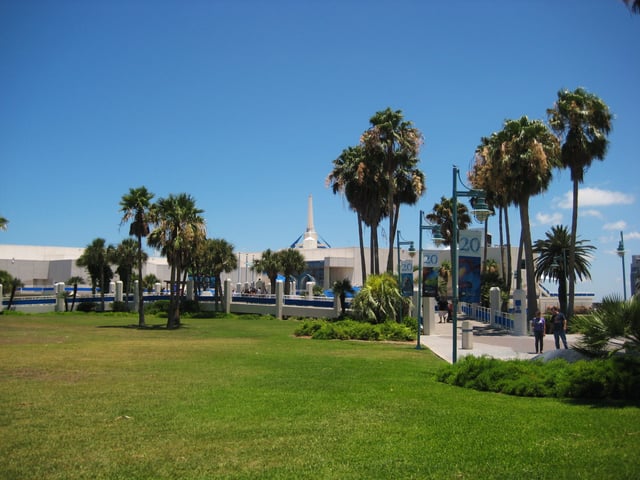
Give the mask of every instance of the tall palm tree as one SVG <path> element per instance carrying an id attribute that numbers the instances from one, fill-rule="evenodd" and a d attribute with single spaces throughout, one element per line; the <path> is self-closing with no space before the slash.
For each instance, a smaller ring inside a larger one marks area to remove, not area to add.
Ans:
<path id="1" fill-rule="evenodd" d="M 201 253 L 201 263 L 199 271 L 200 275 L 205 274 L 214 278 L 215 290 L 215 296 L 216 306 L 222 298 L 223 286 L 221 275 L 224 272 L 229 273 L 238 267 L 238 260 L 235 254 L 233 245 L 223 239 L 206 239 L 201 245 L 199 249 Z"/>
<path id="2" fill-rule="evenodd" d="M 282 272 L 286 279 L 285 288 L 285 294 L 290 294 L 290 286 L 289 277 L 300 274 L 305 271 L 306 265 L 304 257 L 299 250 L 291 248 L 277 252 Z"/>
<path id="3" fill-rule="evenodd" d="M 340 193 L 344 195 L 348 202 L 351 209 L 356 212 L 357 216 L 358 232 L 363 283 L 366 279 L 366 268 L 364 244 L 363 229 L 364 218 L 363 214 L 365 206 L 369 199 L 364 198 L 363 190 L 358 187 L 362 173 L 361 164 L 364 159 L 363 147 L 359 145 L 354 147 L 349 147 L 343 150 L 340 156 L 333 161 L 334 168 L 327 177 L 326 182 L 327 186 L 330 186 L 334 194 Z"/>
<path id="4" fill-rule="evenodd" d="M 139 252 L 139 243 L 134 238 L 127 238 L 122 240 L 120 244 L 116 246 L 111 255 L 111 262 L 117 266 L 116 272 L 123 283 L 123 289 L 126 294 L 127 302 L 128 305 L 128 299 L 132 284 L 133 276 L 133 270 L 140 260 L 145 263 L 148 257 L 147 252 Z"/>
<path id="5" fill-rule="evenodd" d="M 166 256 L 171 271 L 170 276 L 170 304 L 167 323 L 167 328 L 178 328 L 180 324 L 180 303 L 182 292 L 182 275 L 187 272 L 196 244 L 206 238 L 206 229 L 204 219 L 201 215 L 204 211 L 196 207 L 194 198 L 185 193 L 175 195 L 171 194 L 164 198 L 160 198 L 150 209 L 150 218 L 155 227 L 150 233 L 148 239 L 149 245 L 160 249 L 161 253 Z"/>
<path id="6" fill-rule="evenodd" d="M 354 289 L 349 279 L 346 278 L 342 280 L 334 282 L 332 289 L 334 295 L 339 297 L 340 301 L 341 311 L 341 318 L 345 317 L 346 309 L 346 293 L 354 294 Z"/>
<path id="7" fill-rule="evenodd" d="M 370 119 L 371 127 L 362 134 L 361 141 L 365 151 L 365 155 L 371 157 L 381 164 L 383 177 L 387 185 L 386 192 L 387 196 L 386 200 L 387 214 L 389 218 L 389 250 L 386 271 L 393 272 L 393 243 L 396 235 L 401 197 L 397 195 L 398 187 L 396 173 L 399 169 L 407 168 L 408 169 L 415 168 L 418 162 L 418 154 L 423 141 L 423 134 L 409 121 L 405 121 L 401 110 L 393 111 L 389 108 L 376 112 Z M 425 190 L 415 190 L 421 195 Z"/>
<path id="8" fill-rule="evenodd" d="M 136 237 L 138 245 L 138 258 L 136 264 L 138 271 L 138 307 L 139 327 L 145 327 L 143 287 L 142 282 L 142 267 L 144 262 L 143 257 L 142 238 L 146 238 L 150 232 L 150 221 L 149 221 L 151 201 L 155 194 L 148 191 L 146 187 L 142 186 L 137 188 L 130 188 L 128 194 L 123 195 L 120 204 L 120 211 L 123 215 L 121 220 L 121 224 L 131 221 L 129 234 Z"/>
<path id="9" fill-rule="evenodd" d="M 552 169 L 558 165 L 559 159 L 559 144 L 557 139 L 549 130 L 544 123 L 538 120 L 530 120 L 524 116 L 517 120 L 507 120 L 500 135 L 502 153 L 495 163 L 496 171 L 500 173 L 501 190 L 509 201 L 517 206 L 520 214 L 521 230 L 526 269 L 527 289 L 527 311 L 530 315 L 537 310 L 537 298 L 529 213 L 529 199 L 533 196 L 545 191 L 549 186 L 552 176 Z"/>
<path id="10" fill-rule="evenodd" d="M 278 254 L 270 249 L 267 249 L 261 253 L 261 258 L 255 261 L 252 267 L 254 271 L 266 274 L 270 281 L 271 287 L 271 294 L 274 294 L 276 290 L 276 285 L 277 277 L 281 270 L 280 258 Z"/>
<path id="11" fill-rule="evenodd" d="M 454 243 L 453 234 L 453 200 L 442 195 L 440 203 L 434 204 L 432 211 L 426 215 L 426 219 L 433 224 L 440 226 L 440 232 L 443 238 L 443 245 L 450 246 Z M 457 204 L 457 217 L 458 231 L 467 229 L 471 222 L 471 218 L 467 206 L 459 201 Z"/>
<path id="12" fill-rule="evenodd" d="M 67 280 L 67 284 L 72 285 L 73 285 L 72 302 L 72 306 L 71 304 L 70 312 L 74 310 L 76 298 L 77 296 L 78 284 L 80 284 L 84 283 L 84 279 L 82 277 L 78 276 L 73 276 Z"/>
<path id="13" fill-rule="evenodd" d="M 560 90 L 555 105 L 547 111 L 549 124 L 552 130 L 559 136 L 562 145 L 560 158 L 562 167 L 570 169 L 573 186 L 573 204 L 571 230 L 571 246 L 569 256 L 569 299 L 567 317 L 570 318 L 573 314 L 575 287 L 575 243 L 577 236 L 577 225 L 579 184 L 583 183 L 585 171 L 589 168 L 594 159 L 603 160 L 606 154 L 609 142 L 607 136 L 611 130 L 613 117 L 608 107 L 601 99 L 582 88 L 578 88 L 572 92 L 567 90 Z"/>
<path id="14" fill-rule="evenodd" d="M 640 0 L 623 0 L 624 4 L 625 3 L 632 13 L 640 14 Z"/>
<path id="15" fill-rule="evenodd" d="M 488 137 L 482 137 L 481 142 L 476 149 L 475 160 L 470 176 L 470 181 L 474 188 L 482 190 L 486 193 L 486 201 L 490 208 L 498 207 L 499 233 L 499 240 L 501 260 L 502 277 L 507 285 L 511 286 L 512 259 L 508 207 L 512 201 L 508 198 L 508 185 L 504 185 L 504 176 L 500 169 L 502 168 L 501 159 L 504 152 L 504 147 L 506 140 L 504 132 L 494 132 Z"/>
<path id="16" fill-rule="evenodd" d="M 4 217 L 0 216 L 0 230 L 4 231 L 8 229 L 7 228 L 9 221 Z"/>
<path id="17" fill-rule="evenodd" d="M 101 306 L 101 311 L 105 311 L 105 302 L 104 297 L 107 286 L 113 277 L 113 273 L 109 265 L 113 246 L 106 246 L 106 240 L 102 238 L 96 238 L 85 249 L 81 255 L 76 261 L 77 266 L 86 268 L 89 274 L 91 281 L 93 296 L 96 292 L 96 287 L 100 288 Z"/>
<path id="18" fill-rule="evenodd" d="M 566 253 L 570 251 L 571 241 L 571 236 L 567 226 L 561 225 L 552 226 L 551 231 L 546 232 L 546 239 L 537 240 L 533 246 L 533 252 L 537 254 L 535 271 L 537 280 L 545 278 L 558 283 L 558 295 L 561 312 L 567 312 L 567 280 L 569 276 Z M 594 246 L 586 244 L 587 240 L 577 240 L 575 244 L 575 274 L 581 280 L 591 278 L 589 260 L 591 252 L 595 250 Z"/>

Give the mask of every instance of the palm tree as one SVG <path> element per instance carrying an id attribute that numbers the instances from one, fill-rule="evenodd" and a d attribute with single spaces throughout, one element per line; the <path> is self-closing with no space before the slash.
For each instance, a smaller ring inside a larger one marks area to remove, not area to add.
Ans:
<path id="1" fill-rule="evenodd" d="M 150 218 L 155 227 L 150 233 L 148 239 L 149 245 L 155 248 L 159 248 L 162 254 L 166 256 L 171 271 L 170 276 L 170 304 L 167 323 L 167 328 L 178 328 L 180 324 L 180 302 L 182 294 L 182 277 L 188 270 L 196 244 L 206 237 L 205 221 L 201 215 L 204 211 L 197 208 L 195 201 L 190 195 L 182 193 L 177 195 L 171 194 L 164 198 L 160 198 L 150 209 Z"/>
<path id="2" fill-rule="evenodd" d="M 552 176 L 552 168 L 558 165 L 559 159 L 559 146 L 557 138 L 551 133 L 544 123 L 538 120 L 530 120 L 525 115 L 517 120 L 506 120 L 503 129 L 499 135 L 501 146 L 501 155 L 492 162 L 496 173 L 500 173 L 500 192 L 504 192 L 504 197 L 519 208 L 521 227 L 521 234 L 524 250 L 527 284 L 527 312 L 531 313 L 537 310 L 537 298 L 529 213 L 529 199 L 533 196 L 545 191 L 549 186 Z"/>
<path id="3" fill-rule="evenodd" d="M 502 277 L 507 285 L 511 286 L 512 259 L 511 250 L 511 243 L 508 208 L 511 202 L 508 196 L 508 185 L 504 185 L 504 176 L 500 169 L 502 168 L 501 159 L 504 153 L 504 147 L 506 140 L 505 135 L 502 131 L 492 133 L 490 137 L 482 137 L 480 145 L 476 148 L 474 165 L 470 175 L 470 181 L 474 188 L 482 190 L 486 193 L 486 201 L 491 209 L 498 208 L 499 231 L 499 240 L 501 260 L 501 269 Z"/>
<path id="4" fill-rule="evenodd" d="M 11 310 L 12 305 L 15 295 L 17 289 L 23 287 L 24 285 L 22 281 L 18 278 L 16 277 L 12 277 L 10 283 L 11 291 L 10 296 L 7 307 L 7 310 Z"/>
<path id="5" fill-rule="evenodd" d="M 277 254 L 282 271 L 283 274 L 286 280 L 285 287 L 285 294 L 291 294 L 289 278 L 295 275 L 298 275 L 305 271 L 306 265 L 304 257 L 299 250 L 291 248 L 279 251 Z"/>
<path id="6" fill-rule="evenodd" d="M 625 3 L 632 13 L 640 14 L 640 0 L 623 0 L 624 4 Z"/>
<path id="7" fill-rule="evenodd" d="M 358 293 L 354 299 L 352 306 L 353 311 L 356 318 L 373 323 L 383 323 L 388 320 L 398 318 L 398 305 L 404 305 L 405 299 L 401 294 L 397 278 L 393 275 L 389 273 L 384 273 L 380 275 L 371 275 L 364 286 Z"/>
<path id="8" fill-rule="evenodd" d="M 216 305 L 222 298 L 222 292 L 223 285 L 221 275 L 224 272 L 229 273 L 238 267 L 238 260 L 235 254 L 233 245 L 223 239 L 206 239 L 202 244 L 199 249 L 201 253 L 200 266 L 198 273 L 200 276 L 204 275 L 214 277 L 215 297 Z"/>
<path id="9" fill-rule="evenodd" d="M 70 311 L 74 310 L 76 298 L 77 296 L 78 284 L 80 284 L 84 283 L 84 279 L 82 277 L 78 276 L 73 276 L 67 280 L 67 284 L 72 285 L 73 285 L 72 302 L 71 308 Z"/>
<path id="10" fill-rule="evenodd" d="M 590 315 L 578 316 L 574 318 L 577 329 L 581 332 L 582 336 L 575 347 L 579 351 L 596 356 L 607 356 L 619 351 L 623 350 L 628 354 L 640 355 L 640 298 L 634 296 L 628 301 L 624 301 L 618 296 L 605 296 L 599 307 Z"/>
<path id="11" fill-rule="evenodd" d="M 354 294 L 354 289 L 350 280 L 345 278 L 344 280 L 334 282 L 332 289 L 334 295 L 339 297 L 340 301 L 341 311 L 341 318 L 345 317 L 346 309 L 346 293 Z"/>
<path id="12" fill-rule="evenodd" d="M 389 218 L 389 250 L 386 271 L 393 272 L 393 242 L 395 238 L 402 196 L 397 195 L 399 190 L 396 175 L 399 170 L 415 168 L 418 162 L 418 154 L 423 141 L 422 133 L 408 121 L 404 121 L 401 109 L 394 111 L 389 108 L 376 112 L 370 119 L 371 127 L 363 133 L 361 140 L 366 156 L 371 157 L 382 166 L 381 170 L 386 187 L 386 213 Z M 415 192 L 419 197 L 424 191 L 424 185 L 416 187 Z"/>
<path id="13" fill-rule="evenodd" d="M 363 147 L 359 145 L 354 147 L 349 147 L 343 150 L 340 156 L 333 161 L 334 168 L 328 176 L 326 180 L 326 184 L 331 187 L 334 194 L 340 193 L 344 195 L 349 203 L 349 207 L 356 212 L 357 216 L 359 242 L 363 282 L 366 281 L 366 269 L 363 230 L 364 216 L 364 212 L 369 199 L 364 197 L 365 190 L 358 187 L 361 182 L 364 170 L 362 167 L 364 160 L 364 154 Z"/>
<path id="14" fill-rule="evenodd" d="M 547 110 L 549 124 L 551 128 L 560 138 L 562 144 L 560 159 L 562 167 L 570 169 L 573 186 L 573 203 L 571 233 L 571 242 L 568 261 L 569 279 L 569 302 L 566 314 L 569 319 L 573 314 L 575 287 L 575 244 L 577 233 L 578 202 L 579 184 L 583 183 L 585 171 L 589 168 L 594 159 L 603 160 L 606 154 L 609 142 L 607 136 L 611 130 L 613 117 L 608 107 L 601 99 L 582 88 L 578 88 L 574 91 L 560 90 L 554 107 Z"/>
<path id="15" fill-rule="evenodd" d="M 77 266 L 86 268 L 90 276 L 92 288 L 92 294 L 95 295 L 96 291 L 96 287 L 100 288 L 101 304 L 101 311 L 105 311 L 105 304 L 104 295 L 108 284 L 114 276 L 109 264 L 113 246 L 106 246 L 106 240 L 102 238 L 96 238 L 85 249 L 81 255 L 76 261 Z"/>
<path id="16" fill-rule="evenodd" d="M 149 292 L 154 290 L 155 284 L 159 282 L 160 281 L 156 275 L 152 274 L 146 274 L 142 280 L 143 288 Z"/>
<path id="17" fill-rule="evenodd" d="M 536 240 L 532 251 L 537 254 L 535 271 L 537 280 L 545 278 L 558 283 L 558 295 L 561 312 L 567 312 L 567 281 L 569 274 L 566 259 L 566 252 L 570 250 L 571 236 L 567 227 L 563 225 L 552 226 L 550 233 L 546 231 L 546 240 Z M 595 246 L 584 244 L 589 240 L 577 240 L 575 246 L 575 274 L 580 280 L 592 278 L 589 271 L 590 265 L 589 259 L 591 252 L 595 250 Z"/>
<path id="18" fill-rule="evenodd" d="M 446 246 L 450 246 L 454 243 L 453 234 L 453 199 L 442 196 L 439 203 L 434 204 L 432 211 L 426 215 L 426 219 L 433 224 L 440 226 L 440 232 L 443 238 L 442 244 Z M 466 205 L 461 202 L 457 202 L 457 217 L 458 231 L 467 229 L 471 221 Z"/>
<path id="19" fill-rule="evenodd" d="M 120 202 L 120 211 L 123 215 L 121 220 L 121 224 L 131 221 L 129 235 L 135 236 L 138 244 L 137 248 L 138 254 L 136 265 L 138 269 L 138 279 L 142 280 L 142 268 L 144 261 L 143 257 L 142 238 L 146 238 L 150 232 L 150 223 L 149 219 L 150 213 L 151 200 L 155 195 L 148 191 L 144 186 L 136 188 L 130 188 L 129 193 L 124 195 Z M 139 281 L 138 288 L 138 307 L 139 327 L 145 327 L 143 287 L 142 281 Z"/>
<path id="20" fill-rule="evenodd" d="M 7 230 L 7 228 L 9 221 L 4 217 L 0 216 L 0 230 L 5 231 Z"/>
<path id="21" fill-rule="evenodd" d="M 111 262 L 118 266 L 116 272 L 123 283 L 123 289 L 126 295 L 128 306 L 128 300 L 131 289 L 133 277 L 133 270 L 140 260 L 145 263 L 148 257 L 146 253 L 138 250 L 139 244 L 134 238 L 126 238 L 115 248 L 111 254 Z M 138 283 L 140 287 L 141 282 Z M 139 325 L 139 327 L 145 325 Z"/>
<path id="22" fill-rule="evenodd" d="M 269 278 L 271 286 L 271 294 L 274 294 L 276 290 L 276 285 L 277 277 L 281 270 L 280 258 L 278 254 L 270 249 L 263 251 L 260 259 L 256 260 L 253 265 L 253 270 L 264 274 Z"/>

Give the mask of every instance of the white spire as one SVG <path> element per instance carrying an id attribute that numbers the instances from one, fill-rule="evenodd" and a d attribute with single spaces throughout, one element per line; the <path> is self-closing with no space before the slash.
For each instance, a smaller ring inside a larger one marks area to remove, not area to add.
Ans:
<path id="1" fill-rule="evenodd" d="M 305 234 L 304 233 L 303 246 L 305 248 L 318 248 L 318 236 L 314 229 L 313 212 L 313 206 L 312 195 L 309 195 L 308 200 L 308 211 L 307 228 Z"/>

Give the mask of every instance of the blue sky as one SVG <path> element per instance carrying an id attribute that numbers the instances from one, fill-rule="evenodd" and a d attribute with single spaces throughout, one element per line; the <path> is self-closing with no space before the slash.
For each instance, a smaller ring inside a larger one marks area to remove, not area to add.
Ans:
<path id="1" fill-rule="evenodd" d="M 205 211 L 209 237 L 228 239 L 240 252 L 285 248 L 306 229 L 307 196 L 313 195 L 316 230 L 333 246 L 357 246 L 356 220 L 345 201 L 325 187 L 325 179 L 341 149 L 357 144 L 372 114 L 387 107 L 400 110 L 425 136 L 420 165 L 426 176 L 427 192 L 416 207 L 403 207 L 399 227 L 405 239 L 418 240 L 419 209 L 429 211 L 442 195 L 452 196 L 452 166 L 457 164 L 465 175 L 481 137 L 501 129 L 504 119 L 526 115 L 543 120 L 559 89 L 582 86 L 606 101 L 615 117 L 608 156 L 588 170 L 580 195 L 579 235 L 598 247 L 592 262 L 593 281 L 577 287 L 600 296 L 622 292 L 621 260 L 614 253 L 623 230 L 628 258 L 640 253 L 638 128 L 640 124 L 640 15 L 632 16 L 620 0 L 455 1 L 358 1 L 354 0 L 264 1 L 68 1 L 0 0 L 0 162 L 1 168 L 0 214 L 11 221 L 0 239 L 4 244 L 85 246 L 98 236 L 114 244 L 125 238 L 129 228 L 120 226 L 119 199 L 132 187 L 144 185 L 158 197 L 187 191 Z M 549 191 L 531 201 L 533 239 L 543 238 L 553 224 L 570 224 L 570 175 L 557 171 Z M 519 238 L 517 211 L 513 211 L 512 234 Z M 497 220 L 489 226 L 497 240 Z"/>

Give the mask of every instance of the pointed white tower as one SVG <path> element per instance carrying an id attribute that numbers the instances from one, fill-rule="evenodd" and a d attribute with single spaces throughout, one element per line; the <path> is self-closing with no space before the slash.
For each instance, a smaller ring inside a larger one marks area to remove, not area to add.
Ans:
<path id="1" fill-rule="evenodd" d="M 313 206 L 312 195 L 309 195 L 308 200 L 308 210 L 307 227 L 304 235 L 303 244 L 303 248 L 313 249 L 318 248 L 318 235 L 314 228 L 313 213 Z"/>

